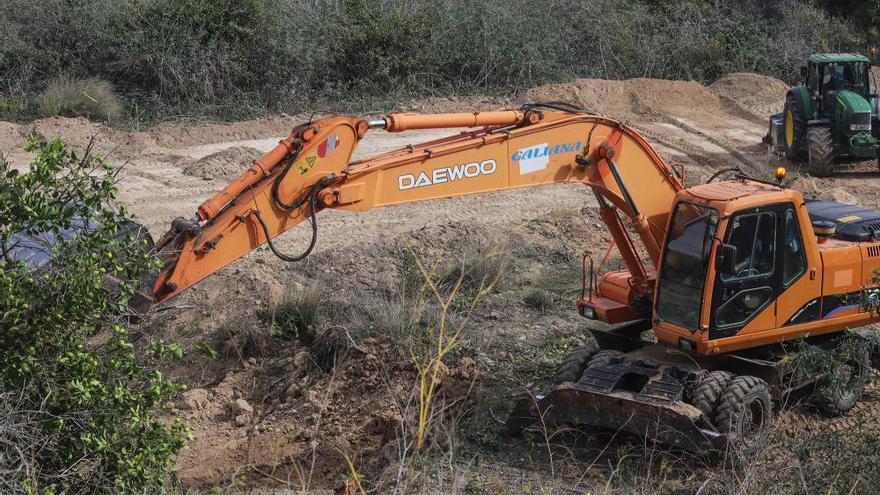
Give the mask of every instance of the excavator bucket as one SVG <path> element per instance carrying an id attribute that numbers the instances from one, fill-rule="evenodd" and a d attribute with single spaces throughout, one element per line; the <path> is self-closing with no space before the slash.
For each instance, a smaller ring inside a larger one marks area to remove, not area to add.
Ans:
<path id="1" fill-rule="evenodd" d="M 526 395 L 518 400 L 507 422 L 508 431 L 515 435 L 537 422 L 543 425 L 556 425 L 589 426 L 627 432 L 664 445 L 699 453 L 718 451 L 724 447 L 727 438 L 717 432 L 700 410 L 682 400 L 683 385 L 666 371 L 650 364 L 634 363 L 622 363 L 589 368 L 578 383 L 561 385 L 548 394 L 542 396 Z"/>
<path id="2" fill-rule="evenodd" d="M 74 218 L 68 228 L 55 232 L 21 232 L 13 234 L 6 242 L 9 248 L 3 250 L 8 262 L 25 262 L 32 274 L 41 275 L 51 270 L 53 249 L 58 243 L 71 240 L 81 232 L 89 232 L 96 228 L 92 220 L 81 218 Z M 129 311 L 128 316 L 135 320 L 148 312 L 152 305 L 152 290 L 158 274 L 149 272 L 140 279 L 138 292 L 130 298 L 128 306 Z M 116 236 L 117 240 L 130 238 L 140 242 L 148 253 L 154 253 L 154 242 L 146 227 L 132 220 L 125 220 Z M 108 274 L 104 281 L 105 287 L 112 291 L 117 285 L 119 280 Z"/>

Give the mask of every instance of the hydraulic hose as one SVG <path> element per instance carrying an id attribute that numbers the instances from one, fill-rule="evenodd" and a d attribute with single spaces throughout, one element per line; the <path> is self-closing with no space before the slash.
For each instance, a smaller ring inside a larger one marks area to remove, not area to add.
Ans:
<path id="1" fill-rule="evenodd" d="M 280 259 L 286 262 L 293 262 L 300 261 L 307 257 L 312 251 L 316 245 L 318 230 L 315 204 L 316 205 L 318 198 L 318 192 L 322 186 L 321 183 L 315 184 L 311 189 L 308 195 L 299 200 L 293 205 L 288 205 L 278 200 L 277 193 L 277 184 L 276 182 L 275 195 L 276 201 L 282 209 L 289 210 L 297 208 L 308 201 L 310 210 L 310 221 L 312 228 L 311 239 L 309 244 L 305 251 L 299 255 L 292 256 L 282 252 L 274 245 L 269 229 L 260 212 L 256 210 L 256 217 L 262 228 L 268 245 L 271 251 Z"/>

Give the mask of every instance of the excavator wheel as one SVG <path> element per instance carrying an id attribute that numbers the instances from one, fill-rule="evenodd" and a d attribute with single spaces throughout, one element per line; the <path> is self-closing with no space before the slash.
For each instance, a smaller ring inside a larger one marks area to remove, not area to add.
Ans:
<path id="1" fill-rule="evenodd" d="M 833 153 L 833 142 L 831 129 L 823 126 L 815 126 L 808 129 L 808 161 L 810 174 L 816 177 L 827 177 L 833 175 L 834 170 Z"/>
<path id="2" fill-rule="evenodd" d="M 566 354 L 560 362 L 557 373 L 556 384 L 571 383 L 575 383 L 579 381 L 590 360 L 599 350 L 594 346 L 582 346 L 574 349 Z"/>
<path id="3" fill-rule="evenodd" d="M 821 411 L 830 416 L 838 416 L 846 413 L 856 405 L 861 397 L 870 374 L 870 353 L 867 346 L 859 350 L 859 355 L 850 360 L 838 362 L 836 366 L 827 377 L 823 378 L 819 384 L 814 400 L 816 405 Z"/>
<path id="4" fill-rule="evenodd" d="M 692 397 L 692 404 L 703 412 L 707 417 L 712 418 L 718 403 L 729 382 L 734 379 L 735 374 L 724 371 L 712 371 L 703 375 L 697 382 L 693 390 Z"/>
<path id="5" fill-rule="evenodd" d="M 752 376 L 743 375 L 736 377 L 729 381 L 716 407 L 716 412 L 713 422 L 720 433 L 727 434 L 728 444 L 738 451 L 752 451 L 761 446 L 767 437 L 772 423 L 772 403 L 768 384 L 762 379 Z"/>
<path id="6" fill-rule="evenodd" d="M 593 368 L 593 367 L 609 365 L 615 360 L 624 356 L 624 353 L 616 350 L 606 349 L 598 352 L 589 360 L 587 368 Z"/>

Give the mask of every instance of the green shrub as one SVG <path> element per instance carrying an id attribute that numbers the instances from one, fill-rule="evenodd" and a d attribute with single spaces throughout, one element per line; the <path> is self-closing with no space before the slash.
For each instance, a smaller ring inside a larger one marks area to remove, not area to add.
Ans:
<path id="1" fill-rule="evenodd" d="M 119 98 L 113 91 L 112 86 L 109 82 L 93 78 L 79 80 L 59 79 L 51 82 L 43 92 L 37 97 L 36 101 L 40 115 L 44 117 L 48 117 L 60 115 L 72 117 L 82 116 L 94 120 L 117 122 L 123 113 L 123 106 Z"/>
<path id="2" fill-rule="evenodd" d="M 523 297 L 523 302 L 528 308 L 543 312 L 550 308 L 554 301 L 552 294 L 545 290 L 538 288 L 533 288 L 527 292 Z"/>
<path id="3" fill-rule="evenodd" d="M 323 289 L 317 286 L 313 286 L 301 291 L 286 290 L 283 300 L 272 310 L 272 325 L 277 334 L 282 337 L 296 339 L 306 345 L 310 345 L 315 342 L 320 325 L 323 312 L 323 304 L 325 296 Z"/>
<path id="4" fill-rule="evenodd" d="M 0 238 L 4 252 L 0 260 L 0 330 L 0 431 L 4 432 L 0 448 L 0 493 L 51 493 L 154 492 L 164 490 L 173 475 L 175 457 L 184 444 L 185 425 L 160 421 L 159 412 L 181 387 L 139 362 L 121 317 L 144 272 L 158 267 L 158 262 L 145 252 L 143 243 L 129 236 L 116 237 L 126 226 L 126 210 L 115 206 L 115 175 L 94 173 L 113 169 L 95 156 L 77 156 L 58 140 L 45 144 L 30 143 L 28 150 L 37 154 L 24 175 L 0 160 Z M 51 263 L 37 270 L 11 256 L 19 232 L 54 233 L 76 228 L 73 238 L 59 241 L 51 251 Z M 117 288 L 106 286 L 110 275 L 119 280 Z M 82 219 L 88 219 L 93 229 L 81 229 Z"/>

